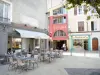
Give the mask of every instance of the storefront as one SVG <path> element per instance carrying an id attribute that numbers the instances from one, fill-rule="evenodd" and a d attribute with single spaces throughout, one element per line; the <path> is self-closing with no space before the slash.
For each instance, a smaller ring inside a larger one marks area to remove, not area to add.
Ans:
<path id="1" fill-rule="evenodd" d="M 20 29 L 13 29 L 13 33 L 11 34 L 9 39 L 11 40 L 8 41 L 12 41 L 10 43 L 10 45 L 12 45 L 11 49 L 13 50 L 14 49 L 27 50 L 25 51 L 31 52 L 33 50 L 35 50 L 33 49 L 37 46 L 40 46 L 42 50 L 42 48 L 45 49 L 43 48 L 47 49 L 47 47 L 49 47 L 44 45 L 48 45 L 48 41 L 46 41 L 50 38 L 49 37 L 47 34 L 39 32 L 32 31 Z M 12 39 L 10 39 L 11 37 Z"/>
<path id="2" fill-rule="evenodd" d="M 81 35 L 71 35 L 70 38 L 70 43 L 71 41 L 70 46 L 70 50 L 81 49 L 89 51 L 91 50 L 91 40 L 90 35 L 83 35 L 85 36 Z"/>

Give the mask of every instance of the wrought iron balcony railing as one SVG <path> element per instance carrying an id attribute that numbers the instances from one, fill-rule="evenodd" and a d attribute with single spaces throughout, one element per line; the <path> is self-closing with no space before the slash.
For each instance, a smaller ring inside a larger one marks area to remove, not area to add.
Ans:
<path id="1" fill-rule="evenodd" d="M 10 19 L 8 18 L 0 17 L 0 22 L 5 23 L 9 23 L 10 21 Z"/>

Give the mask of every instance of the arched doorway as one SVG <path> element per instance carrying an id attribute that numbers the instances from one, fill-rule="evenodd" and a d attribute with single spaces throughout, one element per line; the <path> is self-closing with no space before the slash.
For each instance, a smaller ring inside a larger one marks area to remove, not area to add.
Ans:
<path id="1" fill-rule="evenodd" d="M 67 39 L 63 40 L 54 40 L 53 43 L 54 48 L 60 50 L 62 49 L 66 51 L 67 49 Z M 53 37 L 56 38 L 61 38 L 66 37 L 66 33 L 62 30 L 58 30 L 54 33 Z M 63 45 L 64 47 L 64 44 L 66 48 L 64 49 Z"/>
<path id="2" fill-rule="evenodd" d="M 98 49 L 98 38 L 93 38 L 92 41 L 92 49 L 93 51 L 97 51 Z"/>

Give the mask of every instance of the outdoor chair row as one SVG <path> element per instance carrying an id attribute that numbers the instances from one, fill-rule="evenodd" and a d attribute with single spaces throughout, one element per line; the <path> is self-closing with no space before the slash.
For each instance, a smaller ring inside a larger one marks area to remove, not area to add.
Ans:
<path id="1" fill-rule="evenodd" d="M 45 50 L 47 51 L 42 51 L 41 54 L 42 60 L 48 60 L 50 63 L 53 59 L 58 58 L 59 58 L 63 56 L 63 51 L 61 50 L 53 50 L 49 51 Z"/>
<path id="2" fill-rule="evenodd" d="M 29 54 L 22 52 L 24 53 L 19 54 L 21 53 L 18 54 L 9 56 L 9 65 L 8 70 L 13 70 L 18 71 L 16 70 L 23 71 L 23 70 L 27 71 L 31 69 L 34 69 L 35 65 L 38 67 L 38 63 L 42 61 L 45 61 L 52 62 L 52 60 L 56 59 L 54 58 L 58 58 L 62 57 L 63 53 L 63 51 L 61 50 L 47 50 L 49 51 L 45 50 L 41 50 L 41 53 L 36 50 L 33 50 L 35 51 L 31 53 L 33 54 Z"/>
<path id="3" fill-rule="evenodd" d="M 36 64 L 38 68 L 38 55 L 35 55 L 33 59 L 33 57 L 12 57 L 14 56 L 10 57 L 9 58 L 9 63 L 8 70 L 16 70 L 14 71 L 20 70 L 21 71 L 26 70 L 26 71 L 30 69 L 34 69 L 35 65 Z"/>

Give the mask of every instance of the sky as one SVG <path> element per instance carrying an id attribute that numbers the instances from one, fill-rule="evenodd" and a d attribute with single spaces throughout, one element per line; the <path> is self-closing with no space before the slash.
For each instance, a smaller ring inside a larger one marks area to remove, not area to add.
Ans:
<path id="1" fill-rule="evenodd" d="M 55 6 L 60 4 L 63 0 L 47 0 L 47 3 L 48 9 Z"/>

